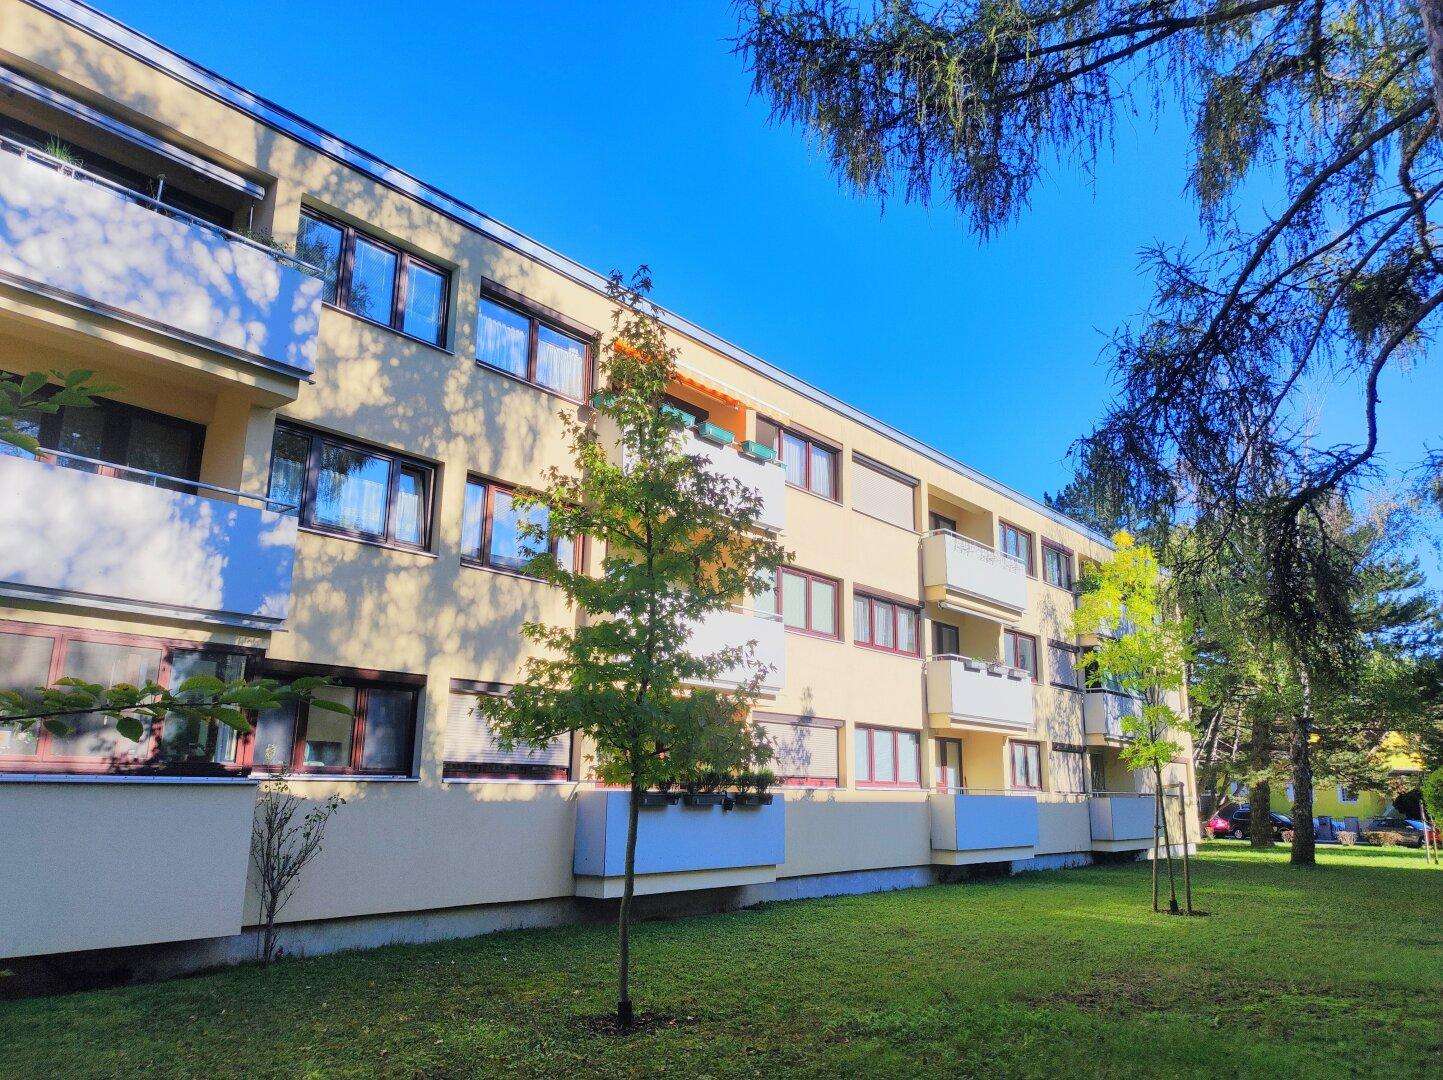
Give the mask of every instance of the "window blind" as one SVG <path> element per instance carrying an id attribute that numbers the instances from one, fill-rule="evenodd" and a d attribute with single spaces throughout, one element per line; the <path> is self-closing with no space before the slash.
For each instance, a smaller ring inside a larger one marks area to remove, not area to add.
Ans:
<path id="1" fill-rule="evenodd" d="M 914 529 L 914 490 L 913 486 L 859 459 L 853 458 L 853 503 L 854 509 L 909 530 Z"/>
<path id="2" fill-rule="evenodd" d="M 451 692 L 449 699 L 445 739 L 444 759 L 446 763 L 522 766 L 567 769 L 570 763 L 570 739 L 559 738 L 546 747 L 516 742 L 510 751 L 503 751 L 489 726 L 475 708 L 478 694 Z"/>
<path id="3" fill-rule="evenodd" d="M 760 730 L 772 747 L 777 758 L 770 767 L 780 777 L 796 779 L 838 781 L 838 728 L 769 721 L 760 721 Z"/>

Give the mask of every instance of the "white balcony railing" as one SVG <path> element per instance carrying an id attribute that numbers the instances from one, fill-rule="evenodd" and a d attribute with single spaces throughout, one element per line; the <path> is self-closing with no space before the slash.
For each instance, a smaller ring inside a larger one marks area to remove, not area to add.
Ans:
<path id="1" fill-rule="evenodd" d="M 94 607 L 141 611 L 270 630 L 282 623 L 288 614 L 297 520 L 260 497 L 260 507 L 192 494 L 192 490 L 209 490 L 232 497 L 251 497 L 213 486 L 43 450 L 42 457 L 66 461 L 68 465 L 0 454 L 0 517 L 7 525 L 0 533 L 0 596 L 77 602 Z"/>
<path id="2" fill-rule="evenodd" d="M 944 655 L 932 657 L 927 663 L 926 676 L 928 711 L 935 723 L 1017 732 L 1030 731 L 1035 726 L 1034 683 L 1026 671 L 970 658 Z"/>
<path id="3" fill-rule="evenodd" d="M 0 277 L 38 292 L 162 330 L 297 376 L 313 374 L 322 284 L 302 263 L 257 243 L 5 138 L 0 141 Z"/>
<path id="4" fill-rule="evenodd" d="M 1039 808 L 1036 796 L 994 792 L 966 791 L 959 793 L 935 794 L 929 797 L 933 862 L 955 865 L 976 862 L 999 861 L 1029 857 L 1039 840 Z"/>
<path id="5" fill-rule="evenodd" d="M 728 648 L 743 646 L 750 642 L 755 642 L 755 659 L 769 668 L 761 687 L 765 692 L 778 693 L 785 684 L 785 629 L 780 617 L 774 613 L 737 608 L 710 613 L 694 624 L 689 644 L 693 655 L 704 656 Z M 734 687 L 750 677 L 750 673 L 740 668 L 725 673 L 718 683 Z"/>
<path id="6" fill-rule="evenodd" d="M 1019 560 L 975 540 L 947 530 L 936 530 L 922 537 L 923 585 L 930 590 L 945 588 L 946 593 L 983 600 L 1014 614 L 1021 614 L 1027 606 L 1027 577 L 1025 567 Z"/>
<path id="7" fill-rule="evenodd" d="M 1107 689 L 1089 689 L 1084 696 L 1084 729 L 1086 734 L 1112 741 L 1120 741 L 1130 737 L 1123 730 L 1123 720 L 1141 716 L 1142 704 L 1137 698 Z"/>
<path id="8" fill-rule="evenodd" d="M 1133 844 L 1153 840 L 1155 828 L 1155 801 L 1153 795 L 1128 793 L 1096 793 L 1089 800 L 1089 815 L 1092 840 L 1108 844 L 1123 843 Z"/>
<path id="9" fill-rule="evenodd" d="M 785 530 L 785 513 L 786 491 L 784 470 L 774 461 L 757 461 L 742 454 L 733 447 L 716 445 L 700 438 L 693 432 L 687 432 L 685 452 L 704 457 L 713 471 L 735 479 L 757 491 L 763 501 L 758 524 L 769 531 L 780 532 Z"/>

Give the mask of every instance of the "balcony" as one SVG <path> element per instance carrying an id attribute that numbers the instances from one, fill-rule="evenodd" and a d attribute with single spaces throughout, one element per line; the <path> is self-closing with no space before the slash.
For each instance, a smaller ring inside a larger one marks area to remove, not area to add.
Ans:
<path id="1" fill-rule="evenodd" d="M 299 263 L 275 251 L 17 143 L 1 139 L 0 166 L 0 281 L 168 334 L 296 378 L 313 374 L 322 283 Z"/>
<path id="2" fill-rule="evenodd" d="M 922 537 L 923 583 L 927 600 L 958 603 L 978 614 L 1001 621 L 1014 622 L 1027 608 L 1027 577 L 1025 568 L 1021 562 L 982 543 L 954 532 L 939 529 Z"/>
<path id="3" fill-rule="evenodd" d="M 635 891 L 639 895 L 737 886 L 775 881 L 777 867 L 785 861 L 785 800 L 777 795 L 770 804 L 750 807 L 695 806 L 673 803 L 639 810 Z M 576 880 L 576 896 L 613 899 L 622 894 L 627 831 L 628 791 L 590 790 L 578 794 L 573 870 Z"/>
<path id="4" fill-rule="evenodd" d="M 1123 729 L 1123 720 L 1141 716 L 1142 704 L 1139 700 L 1129 695 L 1106 689 L 1089 689 L 1084 696 L 1084 730 L 1089 742 L 1094 745 L 1116 744 L 1130 739 Z"/>
<path id="5" fill-rule="evenodd" d="M 1029 674 L 1021 670 L 968 657 L 936 656 L 928 661 L 926 670 L 928 713 L 935 728 L 967 728 L 1014 733 L 1031 731 L 1034 725 L 1034 685 Z"/>
<path id="6" fill-rule="evenodd" d="M 763 500 L 758 524 L 770 532 L 784 532 L 786 495 L 785 474 L 778 462 L 770 460 L 763 461 L 746 456 L 730 445 L 719 445 L 698 436 L 694 430 L 686 434 L 685 452 L 705 458 L 711 470 L 739 481 L 757 491 Z"/>
<path id="7" fill-rule="evenodd" d="M 1039 815 L 1037 797 L 999 793 L 964 793 L 955 794 L 935 794 L 929 797 L 933 863 L 939 865 L 961 865 L 1029 858 L 1033 855 L 1039 836 Z"/>
<path id="8" fill-rule="evenodd" d="M 41 451 L 45 460 L 0 455 L 0 517 L 7 523 L 0 535 L 0 595 L 31 600 L 48 600 L 260 629 L 273 629 L 287 618 L 297 521 L 261 499 L 259 508 L 189 493 L 204 489 L 230 497 L 255 498 L 220 488 L 51 451 Z"/>
<path id="9" fill-rule="evenodd" d="M 1151 794 L 1094 794 L 1089 801 L 1089 815 L 1093 847 L 1097 850 L 1112 850 L 1135 849 L 1148 846 L 1153 840 L 1155 823 L 1155 801 Z"/>
<path id="10" fill-rule="evenodd" d="M 774 613 L 737 608 L 709 613 L 693 626 L 690 644 L 694 655 L 706 655 L 755 641 L 755 659 L 770 669 L 763 678 L 761 690 L 773 694 L 780 692 L 785 682 L 785 629 L 780 617 Z M 734 687 L 751 676 L 747 672 L 738 668 L 724 674 L 717 684 Z"/>

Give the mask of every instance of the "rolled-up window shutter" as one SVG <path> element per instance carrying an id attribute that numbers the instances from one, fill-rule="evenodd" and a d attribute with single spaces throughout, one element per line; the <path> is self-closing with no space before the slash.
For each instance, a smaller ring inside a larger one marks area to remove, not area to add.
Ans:
<path id="1" fill-rule="evenodd" d="M 559 738 L 544 747 L 518 742 L 508 751 L 502 750 L 492 730 L 476 708 L 477 694 L 452 692 L 449 699 L 445 741 L 444 759 L 446 764 L 510 766 L 559 770 L 568 770 L 570 762 L 570 738 Z"/>
<path id="2" fill-rule="evenodd" d="M 914 529 L 914 487 L 900 479 L 868 464 L 862 460 L 854 459 L 852 498 L 854 509 L 909 530 Z"/>
<path id="3" fill-rule="evenodd" d="M 775 760 L 770 767 L 780 778 L 836 782 L 838 778 L 838 728 L 827 726 L 815 726 L 761 720 L 760 729 L 772 747 L 775 755 Z"/>

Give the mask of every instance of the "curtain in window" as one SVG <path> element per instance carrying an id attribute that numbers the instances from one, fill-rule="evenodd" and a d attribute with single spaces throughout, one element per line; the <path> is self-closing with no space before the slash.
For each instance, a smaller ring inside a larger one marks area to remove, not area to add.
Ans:
<path id="1" fill-rule="evenodd" d="M 478 305 L 476 358 L 485 363 L 524 378 L 528 376 L 529 335 L 530 321 L 528 317 L 483 298 Z"/>
<path id="2" fill-rule="evenodd" d="M 317 480 L 314 519 L 319 524 L 384 536 L 391 464 L 386 459 L 334 444 L 322 443 L 320 468 Z"/>
<path id="3" fill-rule="evenodd" d="M 572 398 L 581 398 L 584 391 L 584 379 L 586 348 L 582 343 L 543 326 L 538 328 L 537 343 L 536 382 Z"/>

